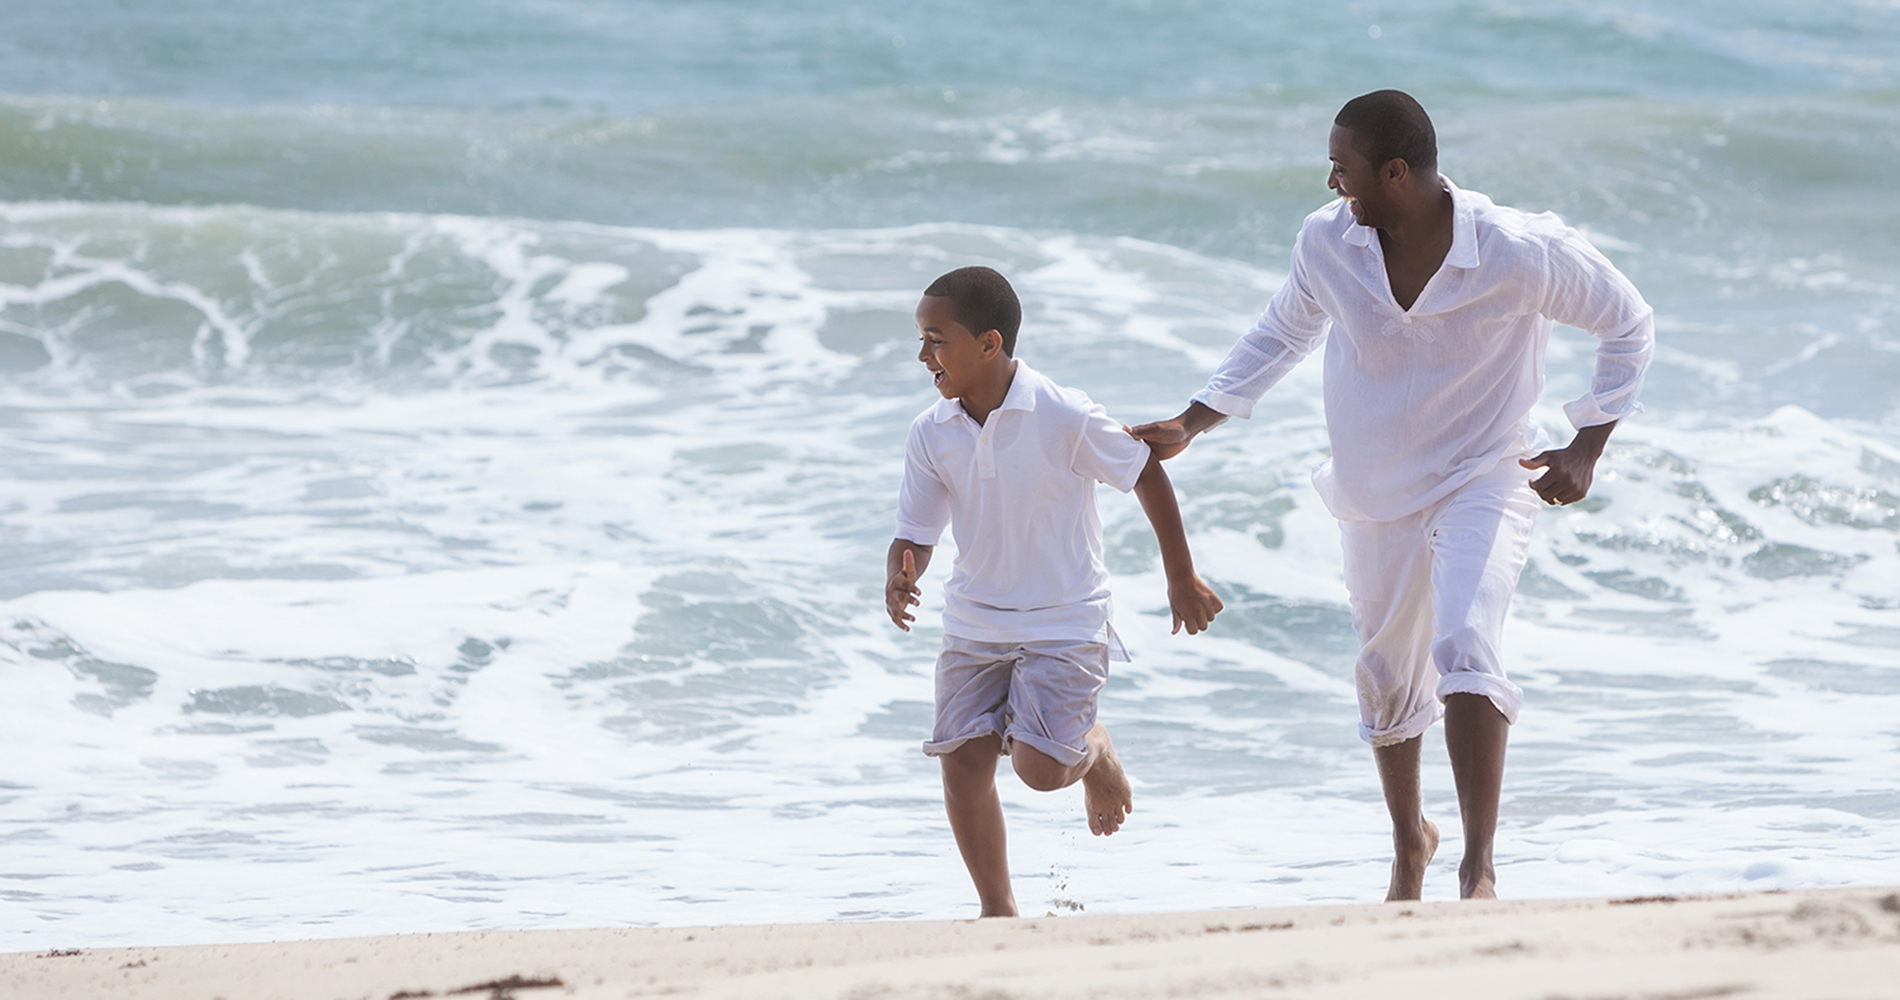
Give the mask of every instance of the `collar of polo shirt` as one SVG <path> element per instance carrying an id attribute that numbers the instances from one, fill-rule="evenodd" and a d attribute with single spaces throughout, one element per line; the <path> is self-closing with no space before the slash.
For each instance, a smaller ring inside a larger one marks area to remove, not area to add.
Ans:
<path id="1" fill-rule="evenodd" d="M 1016 371 L 1004 400 L 992 414 L 1008 410 L 1032 411 L 1036 409 L 1036 395 L 1032 381 L 1043 377 L 1019 359 L 1015 359 Z M 973 420 L 963 408 L 959 399 L 939 399 L 931 413 L 932 419 L 939 424 L 959 416 Z"/>

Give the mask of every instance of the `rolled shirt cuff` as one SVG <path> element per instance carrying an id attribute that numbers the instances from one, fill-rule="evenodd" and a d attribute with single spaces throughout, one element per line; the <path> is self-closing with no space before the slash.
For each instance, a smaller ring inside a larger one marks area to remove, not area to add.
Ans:
<path id="1" fill-rule="evenodd" d="M 1205 389 L 1191 397 L 1193 401 L 1199 402 L 1225 416 L 1246 419 L 1250 417 L 1255 402 L 1240 396 L 1215 391 L 1211 389 Z"/>
<path id="2" fill-rule="evenodd" d="M 1631 401 L 1621 413 L 1612 413 L 1605 410 L 1593 395 L 1587 395 L 1564 405 L 1564 412 L 1573 428 L 1578 430 L 1617 421 L 1641 412 L 1643 408 L 1640 403 Z"/>

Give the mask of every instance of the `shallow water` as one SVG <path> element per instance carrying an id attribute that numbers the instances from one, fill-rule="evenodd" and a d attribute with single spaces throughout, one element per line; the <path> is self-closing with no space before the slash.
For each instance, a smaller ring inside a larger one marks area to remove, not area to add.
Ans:
<path id="1" fill-rule="evenodd" d="M 1900 142 L 1891 6 L 1559 5 L 1535 14 L 1484 4 L 1345 9 L 984 7 L 953 25 L 920 8 L 514 4 L 286 13 L 224 3 L 113 17 L 80 3 L 29 6 L 0 70 L 0 219 L 0 669 L 10 696 L 0 715 L 0 946 L 197 942 L 452 929 L 960 916 L 971 906 L 921 741 L 927 727 L 936 589 L 913 636 L 892 630 L 877 603 L 905 425 L 931 398 L 907 318 L 922 284 L 953 265 L 990 262 L 1015 279 L 1028 308 L 1021 356 L 1132 422 L 1174 412 L 1276 287 L 1298 218 L 1323 202 L 1323 131 L 1339 101 L 1378 83 L 1414 88 L 1438 116 L 1446 171 L 1461 183 L 1580 224 L 1656 304 L 1662 339 L 1641 418 L 1618 430 L 1590 502 L 1544 514 L 1506 641 L 1528 707 L 1514 733 L 1499 847 L 1500 881 L 1511 895 L 1604 895 L 1893 882 L 1900 877 L 1892 762 L 1900 747 L 1899 201 L 1877 166 Z M 1076 794 L 1038 795 L 1004 780 L 1019 898 L 1031 912 L 1103 912 L 1378 899 L 1389 849 L 1369 755 L 1357 739 L 1335 529 L 1305 481 L 1325 446 L 1316 364 L 1172 464 L 1200 568 L 1230 604 L 1212 634 L 1170 638 L 1155 546 L 1132 499 L 1102 496 L 1119 629 L 1136 650 L 1103 699 L 1139 796 L 1133 824 L 1108 842 L 1088 837 Z M 1554 338 L 1543 422 L 1587 383 L 1591 341 L 1571 330 Z M 1442 744 L 1428 740 L 1427 805 L 1459 849 Z M 993 42 L 1007 73 L 977 74 L 955 53 Z M 1454 864 L 1438 865 L 1427 896 L 1451 895 Z"/>

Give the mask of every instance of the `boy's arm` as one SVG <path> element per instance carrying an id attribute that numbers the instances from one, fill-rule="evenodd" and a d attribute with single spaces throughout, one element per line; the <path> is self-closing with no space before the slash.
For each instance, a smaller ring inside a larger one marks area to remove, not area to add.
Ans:
<path id="1" fill-rule="evenodd" d="M 911 630 L 907 623 L 916 620 L 908 611 L 908 607 L 920 604 L 920 590 L 915 584 L 929 564 L 934 546 L 926 546 L 901 538 L 895 538 L 887 552 L 887 581 L 885 592 L 887 611 L 895 625 L 905 631 Z"/>
<path id="2" fill-rule="evenodd" d="M 1158 453 L 1151 450 L 1147 464 L 1133 488 L 1155 532 L 1160 547 L 1173 619 L 1173 632 L 1178 633 L 1184 624 L 1190 635 L 1206 630 L 1224 604 L 1195 573 L 1175 495 Z"/>

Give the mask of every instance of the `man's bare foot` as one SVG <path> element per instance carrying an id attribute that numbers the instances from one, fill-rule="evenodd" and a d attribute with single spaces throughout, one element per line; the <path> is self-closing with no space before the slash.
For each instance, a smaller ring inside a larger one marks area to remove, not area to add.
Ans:
<path id="1" fill-rule="evenodd" d="M 1093 764 L 1081 779 L 1085 790 L 1085 808 L 1091 833 L 1097 835 L 1111 835 L 1119 829 L 1132 809 L 1132 789 L 1104 725 L 1098 721 L 1087 736 L 1091 746 L 1099 751 Z"/>
<path id="2" fill-rule="evenodd" d="M 1469 875 L 1461 865 L 1461 899 L 1496 899 L 1495 884 L 1495 874 L 1487 864 L 1482 870 Z"/>
<path id="3" fill-rule="evenodd" d="M 1411 847 L 1398 847 L 1395 840 L 1395 858 L 1386 902 L 1419 900 L 1422 895 L 1422 884 L 1427 867 L 1433 858 L 1440 839 L 1438 828 L 1430 820 L 1422 820 L 1421 838 Z"/>

